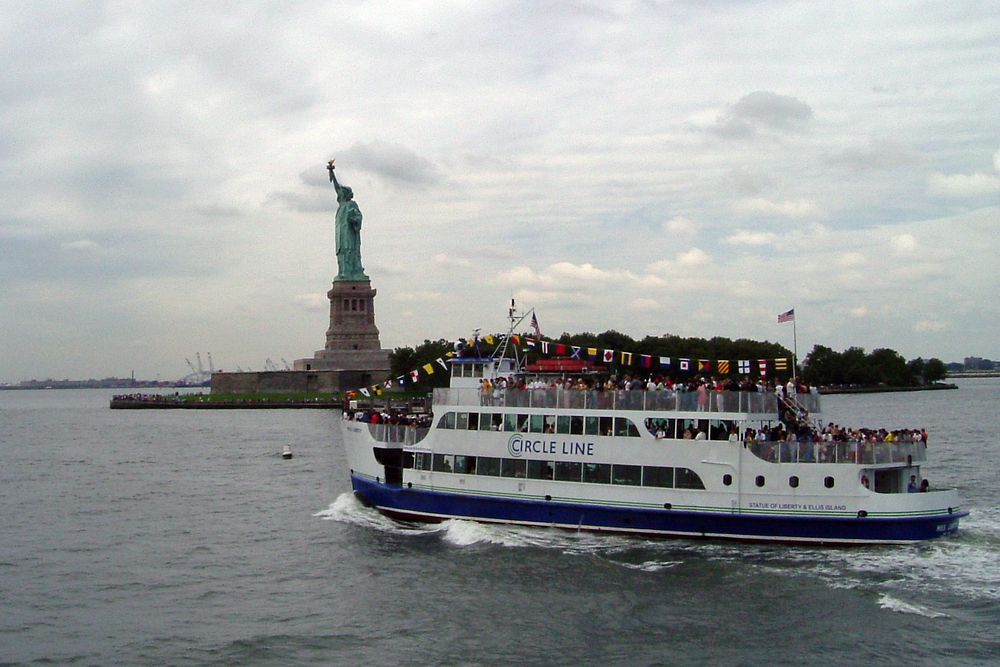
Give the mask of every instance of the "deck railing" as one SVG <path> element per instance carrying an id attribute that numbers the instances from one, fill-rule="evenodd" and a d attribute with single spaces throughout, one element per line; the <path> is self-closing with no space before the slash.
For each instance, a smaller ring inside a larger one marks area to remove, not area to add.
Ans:
<path id="1" fill-rule="evenodd" d="M 602 391 L 555 388 L 495 391 L 484 395 L 476 388 L 439 388 L 434 390 L 434 405 L 534 408 L 660 412 L 688 411 L 693 412 L 753 414 L 778 414 L 778 400 L 775 394 L 739 391 L 709 392 L 701 397 L 695 392 L 678 392 L 666 390 L 648 391 L 634 391 L 614 390 Z M 801 409 L 811 413 L 819 412 L 819 394 L 796 394 L 795 399 Z"/>
<path id="2" fill-rule="evenodd" d="M 413 445 L 422 440 L 428 433 L 430 429 L 426 427 L 419 428 L 414 426 L 408 425 L 379 423 L 377 424 L 368 424 L 369 432 L 372 438 L 380 442 L 396 444 L 403 446 Z"/>
<path id="3" fill-rule="evenodd" d="M 810 442 L 755 442 L 748 445 L 748 449 L 756 456 L 764 461 L 787 463 L 841 463 L 860 464 L 909 463 L 926 461 L 926 445 L 922 442 L 881 442 L 859 441 L 835 442 Z"/>

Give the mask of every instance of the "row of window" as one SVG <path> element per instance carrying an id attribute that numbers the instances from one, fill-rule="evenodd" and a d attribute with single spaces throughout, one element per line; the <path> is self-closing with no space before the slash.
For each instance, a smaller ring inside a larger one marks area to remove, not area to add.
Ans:
<path id="1" fill-rule="evenodd" d="M 449 412 L 440 417 L 437 427 L 443 429 L 518 432 L 525 433 L 551 433 L 581 435 L 594 435 L 639 437 L 639 432 L 634 422 L 624 417 L 575 416 L 505 413 Z"/>
<path id="2" fill-rule="evenodd" d="M 835 479 L 831 476 L 826 476 L 824 479 L 824 487 L 828 489 L 835 487 Z M 799 477 L 795 475 L 789 477 L 788 483 L 791 488 L 797 488 L 800 483 Z M 755 478 L 755 485 L 758 487 L 764 487 L 767 479 L 762 475 L 757 475 Z M 723 475 L 723 484 L 726 486 L 730 486 L 733 481 L 732 475 L 727 473 L 728 474 Z"/>
<path id="3" fill-rule="evenodd" d="M 345 298 L 343 302 L 343 311 L 365 311 L 366 307 L 366 301 L 360 298 L 352 299 Z"/>
<path id="4" fill-rule="evenodd" d="M 414 453 L 412 467 L 418 470 L 515 478 L 670 488 L 693 489 L 705 489 L 704 485 L 698 474 L 689 469 L 681 467 L 647 466 L 620 464 L 588 463 L 443 454 Z"/>

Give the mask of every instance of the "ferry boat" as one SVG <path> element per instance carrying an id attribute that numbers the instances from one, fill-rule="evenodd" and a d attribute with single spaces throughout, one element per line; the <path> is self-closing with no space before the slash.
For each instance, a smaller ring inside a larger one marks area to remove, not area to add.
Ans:
<path id="1" fill-rule="evenodd" d="M 687 392 L 662 389 L 603 389 L 583 375 L 570 381 L 564 368 L 555 380 L 526 366 L 507 336 L 494 356 L 465 355 L 450 359 L 450 387 L 434 389 L 431 414 L 424 425 L 364 421 L 364 413 L 345 410 L 341 426 L 355 496 L 384 514 L 403 521 L 438 522 L 449 519 L 667 537 L 832 545 L 894 544 L 939 538 L 955 533 L 965 512 L 954 489 L 918 489 L 928 447 L 920 437 L 891 438 L 823 436 L 819 394 L 748 391 Z M 779 441 L 759 437 L 761 433 L 793 433 Z"/>

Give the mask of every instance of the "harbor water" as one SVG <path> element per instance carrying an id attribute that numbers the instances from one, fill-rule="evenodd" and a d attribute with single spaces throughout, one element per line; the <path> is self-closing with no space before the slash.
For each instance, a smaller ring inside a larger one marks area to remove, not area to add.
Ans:
<path id="1" fill-rule="evenodd" d="M 1000 657 L 1000 484 L 998 480 L 1000 379 L 967 379 L 954 391 L 824 397 L 824 419 L 848 426 L 927 428 L 931 435 L 925 474 L 933 487 L 957 487 L 970 514 L 957 537 L 915 545 L 840 549 L 633 538 L 453 522 L 432 526 L 399 525 L 361 506 L 352 495 L 334 410 L 119 411 L 107 409 L 112 393 L 101 390 L 1 391 L 0 401 L 0 665 L 325 665 L 352 664 L 447 665 L 996 665 Z M 295 456 L 282 459 L 284 444 Z"/>

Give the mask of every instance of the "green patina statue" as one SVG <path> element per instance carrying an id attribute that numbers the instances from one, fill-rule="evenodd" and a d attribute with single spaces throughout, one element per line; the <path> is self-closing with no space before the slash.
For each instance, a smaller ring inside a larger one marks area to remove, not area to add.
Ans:
<path id="1" fill-rule="evenodd" d="M 349 187 L 340 185 L 335 176 L 334 169 L 334 161 L 330 160 L 327 167 L 330 179 L 336 190 L 338 205 L 335 220 L 336 252 L 338 264 L 338 273 L 334 281 L 366 281 L 370 278 L 365 274 L 361 261 L 360 249 L 361 245 L 360 231 L 362 223 L 362 215 L 357 204 L 353 199 L 353 190 Z"/>

